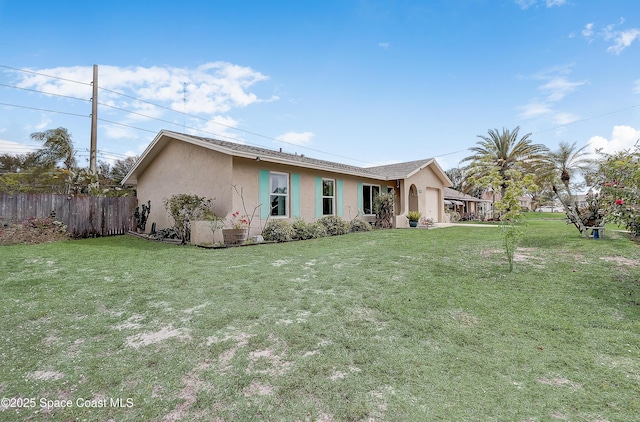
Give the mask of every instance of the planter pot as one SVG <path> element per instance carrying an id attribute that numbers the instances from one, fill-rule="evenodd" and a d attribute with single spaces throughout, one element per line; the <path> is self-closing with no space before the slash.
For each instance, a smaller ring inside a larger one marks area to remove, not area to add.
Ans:
<path id="1" fill-rule="evenodd" d="M 249 229 L 247 228 L 243 228 L 239 229 L 222 229 L 223 237 L 225 245 L 233 246 L 240 245 L 244 245 L 248 239 Z"/>
<path id="2" fill-rule="evenodd" d="M 414 228 L 417 227 L 418 223 L 418 221 L 411 221 L 410 219 L 409 223 L 410 227 Z"/>

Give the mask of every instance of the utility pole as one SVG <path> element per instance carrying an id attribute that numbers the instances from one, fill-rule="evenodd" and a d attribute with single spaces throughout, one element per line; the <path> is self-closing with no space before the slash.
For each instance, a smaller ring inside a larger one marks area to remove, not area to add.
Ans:
<path id="1" fill-rule="evenodd" d="M 97 168 L 97 132 L 98 88 L 98 66 L 94 64 L 93 69 L 93 83 L 92 81 L 93 88 L 92 103 L 91 126 L 90 151 L 90 172 L 96 172 Z"/>

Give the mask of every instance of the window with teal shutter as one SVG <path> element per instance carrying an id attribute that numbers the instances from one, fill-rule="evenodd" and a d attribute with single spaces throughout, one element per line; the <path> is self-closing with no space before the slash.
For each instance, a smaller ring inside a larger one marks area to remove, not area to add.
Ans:
<path id="1" fill-rule="evenodd" d="M 357 199 L 358 215 L 363 212 L 364 208 L 363 189 L 363 183 L 358 183 L 357 186 Z"/>
<path id="2" fill-rule="evenodd" d="M 259 170 L 259 192 L 260 214 L 260 218 L 265 219 L 269 217 L 270 208 L 269 193 L 269 171 L 265 170 Z"/>
<path id="3" fill-rule="evenodd" d="M 316 177 L 315 180 L 315 217 L 318 218 L 322 217 L 323 213 L 322 198 L 322 178 L 320 177 Z"/>
<path id="4" fill-rule="evenodd" d="M 300 218 L 301 214 L 300 207 L 301 209 L 300 200 L 301 202 L 300 193 L 300 174 L 291 174 L 291 206 L 292 218 Z"/>
<path id="5" fill-rule="evenodd" d="M 343 180 L 339 179 L 337 180 L 336 193 L 336 205 L 337 211 L 336 215 L 340 217 L 344 216 L 343 215 Z"/>

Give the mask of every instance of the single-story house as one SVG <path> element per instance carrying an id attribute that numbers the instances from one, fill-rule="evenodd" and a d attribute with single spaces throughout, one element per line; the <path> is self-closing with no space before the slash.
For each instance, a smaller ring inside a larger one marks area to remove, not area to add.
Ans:
<path id="1" fill-rule="evenodd" d="M 472 219 L 481 218 L 486 210 L 490 207 L 490 201 L 484 199 L 480 199 L 453 189 L 446 186 L 443 191 L 444 197 L 445 208 L 459 213 L 462 219 Z"/>
<path id="2" fill-rule="evenodd" d="M 301 154 L 284 152 L 164 130 L 159 132 L 124 179 L 122 184 L 135 186 L 140 204 L 151 200 L 151 210 L 148 219 L 147 230 L 155 221 L 157 229 L 173 225 L 163 205 L 163 200 L 175 194 L 188 193 L 214 199 L 213 210 L 216 215 L 227 218 L 238 211 L 244 214 L 243 204 L 250 214 L 255 208 L 256 213 L 252 222 L 251 235 L 257 235 L 268 219 L 300 219 L 310 222 L 327 215 L 336 215 L 348 220 L 359 217 L 372 221 L 374 217 L 373 206 L 375 197 L 381 192 L 393 192 L 395 197 L 395 213 L 392 223 L 394 227 L 408 227 L 407 212 L 417 211 L 439 223 L 444 220 L 444 206 L 443 189 L 452 183 L 435 160 L 431 158 L 375 167 L 360 167 L 316 159 Z"/>

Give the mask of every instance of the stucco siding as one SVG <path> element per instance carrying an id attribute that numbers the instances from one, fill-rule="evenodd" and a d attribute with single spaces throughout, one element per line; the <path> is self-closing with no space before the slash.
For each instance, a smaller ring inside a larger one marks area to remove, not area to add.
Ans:
<path id="1" fill-rule="evenodd" d="M 230 156 L 179 141 L 172 140 L 161 150 L 153 160 L 138 177 L 137 192 L 140 204 L 151 201 L 151 209 L 146 228 L 147 233 L 151 228 L 151 223 L 156 222 L 157 229 L 169 227 L 173 225 L 163 204 L 164 199 L 176 194 L 194 194 L 214 199 L 213 211 L 218 215 L 226 216 L 229 212 L 232 196 L 232 160 Z"/>
<path id="2" fill-rule="evenodd" d="M 260 183 L 259 176 L 260 171 L 284 173 L 289 176 L 289 201 L 286 219 L 293 219 L 297 217 L 293 215 L 294 207 L 299 211 L 299 218 L 309 222 L 314 221 L 323 216 L 317 212 L 323 208 L 318 203 L 320 199 L 317 192 L 317 184 L 319 180 L 328 179 L 335 181 L 335 191 L 334 214 L 348 220 L 355 218 L 358 214 L 358 184 L 369 184 L 381 186 L 381 191 L 386 191 L 386 187 L 392 185 L 373 179 L 360 178 L 336 173 L 317 171 L 299 167 L 274 164 L 240 158 L 234 158 L 233 175 L 234 182 L 238 188 L 242 188 L 247 211 L 251 212 L 257 204 L 261 204 L 259 188 Z M 291 185 L 294 177 L 299 180 L 299 204 L 292 204 Z M 242 201 L 239 195 L 234 195 L 233 202 L 233 209 L 242 212 Z M 256 217 L 254 223 L 258 223 L 260 213 L 256 211 Z"/>

